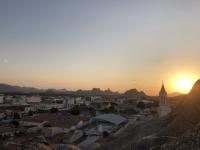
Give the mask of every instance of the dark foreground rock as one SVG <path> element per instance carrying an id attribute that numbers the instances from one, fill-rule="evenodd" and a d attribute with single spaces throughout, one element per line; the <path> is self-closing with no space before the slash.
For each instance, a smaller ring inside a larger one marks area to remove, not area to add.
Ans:
<path id="1" fill-rule="evenodd" d="M 161 148 L 161 150 L 200 150 L 200 125 L 197 125 L 197 127 L 190 131 L 189 131 L 184 135 L 173 142 L 166 144 L 164 144 Z"/>
<path id="2" fill-rule="evenodd" d="M 42 136 L 37 136 L 32 139 L 33 140 L 27 141 L 24 143 L 23 144 L 21 148 L 21 150 L 54 150 L 54 149 L 51 145 L 47 143 L 46 139 Z"/>

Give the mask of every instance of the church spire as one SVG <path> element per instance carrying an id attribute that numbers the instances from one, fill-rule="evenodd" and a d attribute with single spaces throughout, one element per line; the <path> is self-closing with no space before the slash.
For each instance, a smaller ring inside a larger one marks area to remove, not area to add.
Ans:
<path id="1" fill-rule="evenodd" d="M 160 105 L 166 105 L 167 103 L 167 93 L 165 89 L 165 87 L 163 82 L 162 80 L 162 85 L 159 95 L 160 101 Z"/>
<path id="2" fill-rule="evenodd" d="M 162 80 L 162 84 L 161 89 L 159 95 L 159 117 L 162 117 L 168 115 L 171 111 L 171 109 L 167 102 L 167 93 L 165 89 L 164 83 Z"/>
<path id="3" fill-rule="evenodd" d="M 167 93 L 165 89 L 164 83 L 162 79 L 162 86 L 160 92 L 161 93 Z"/>

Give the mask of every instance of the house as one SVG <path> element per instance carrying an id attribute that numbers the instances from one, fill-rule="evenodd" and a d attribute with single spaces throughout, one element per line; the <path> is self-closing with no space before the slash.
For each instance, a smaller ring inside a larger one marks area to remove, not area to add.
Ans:
<path id="1" fill-rule="evenodd" d="M 52 103 L 63 104 L 64 102 L 64 98 L 54 98 L 52 101 Z"/>
<path id="2" fill-rule="evenodd" d="M 28 103 L 31 102 L 29 103 L 36 102 L 41 102 L 41 97 L 39 96 L 29 96 L 31 97 L 27 97 L 27 101 Z"/>
<path id="3" fill-rule="evenodd" d="M 3 103 L 4 97 L 3 95 L 0 95 L 0 103 Z"/>
<path id="4" fill-rule="evenodd" d="M 57 127 L 63 129 L 64 132 L 67 132 L 74 129 L 79 128 L 87 124 L 89 120 L 87 117 L 81 116 L 64 116 L 55 114 L 47 113 L 40 113 L 42 114 L 38 114 L 31 116 L 24 116 L 24 117 L 21 122 L 23 125 L 28 126 L 32 125 L 39 126 L 39 127 L 44 126 L 44 124 L 48 122 L 49 123 L 51 127 Z"/>
<path id="5" fill-rule="evenodd" d="M 103 98 L 100 96 L 91 96 L 91 102 L 103 102 Z"/>
<path id="6" fill-rule="evenodd" d="M 136 111 L 134 107 L 134 105 L 125 104 L 121 104 L 116 106 L 115 105 L 115 110 L 119 113 L 123 113 L 131 111 L 129 112 L 133 113 L 136 113 Z"/>
<path id="7" fill-rule="evenodd" d="M 116 103 L 119 105 L 124 104 L 124 101 L 127 99 L 123 98 L 115 98 L 114 101 Z"/>
<path id="8" fill-rule="evenodd" d="M 36 112 L 38 109 L 37 105 L 40 105 L 38 103 L 34 104 L 36 103 L 31 103 L 29 106 L 25 107 L 24 113 L 27 114 L 30 112 Z"/>
<path id="9" fill-rule="evenodd" d="M 64 108 L 68 109 L 68 110 L 72 108 L 76 105 L 76 101 L 74 97 L 67 97 L 64 101 Z"/>
<path id="10" fill-rule="evenodd" d="M 0 120 L 3 119 L 4 119 L 5 115 L 6 117 L 5 110 L 4 108 L 0 108 Z"/>
<path id="11" fill-rule="evenodd" d="M 76 104 L 79 105 L 84 103 L 81 97 L 76 97 L 75 100 Z"/>
<path id="12" fill-rule="evenodd" d="M 119 115 L 113 114 L 102 114 L 104 115 L 99 115 L 95 117 L 93 117 L 90 121 L 90 125 L 88 125 L 86 129 L 84 129 L 86 134 L 88 137 L 93 136 L 99 136 L 99 137 L 103 135 L 104 131 L 110 134 L 113 133 L 126 124 L 128 120 L 125 118 Z"/>
<path id="13" fill-rule="evenodd" d="M 13 118 L 18 119 L 22 117 L 23 115 L 24 110 L 26 106 L 27 105 L 13 105 L 15 106 L 11 105 L 2 105 L 0 108 L 0 118 L 2 119 L 6 119 L 8 120 Z"/>
<path id="14" fill-rule="evenodd" d="M 99 121 L 108 122 L 114 125 L 119 126 L 122 124 L 126 123 L 127 121 L 127 119 L 119 115 L 113 114 L 104 114 L 97 116 L 91 119 L 94 121 Z"/>
<path id="15" fill-rule="evenodd" d="M 15 135 L 16 129 L 16 128 L 7 127 L 1 126 L 0 127 L 0 135 L 3 137 L 13 137 Z"/>
<path id="16" fill-rule="evenodd" d="M 13 97 L 14 96 L 5 96 L 3 99 L 3 104 L 11 104 Z"/>
<path id="17" fill-rule="evenodd" d="M 5 104 L 16 105 L 27 105 L 27 100 L 25 96 L 8 96 L 4 97 L 3 103 Z"/>
<path id="18" fill-rule="evenodd" d="M 64 133 L 64 130 L 62 128 L 56 127 L 45 127 L 41 129 L 41 133 L 47 138 L 51 138 L 56 135 L 59 134 Z"/>
<path id="19" fill-rule="evenodd" d="M 39 103 L 36 105 L 35 106 L 37 110 L 46 111 L 51 110 L 53 108 L 61 109 L 64 108 L 64 104 L 62 103 Z"/>

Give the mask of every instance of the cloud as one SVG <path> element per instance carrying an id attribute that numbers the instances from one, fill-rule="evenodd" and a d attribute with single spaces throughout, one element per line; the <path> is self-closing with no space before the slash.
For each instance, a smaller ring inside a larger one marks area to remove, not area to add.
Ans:
<path id="1" fill-rule="evenodd" d="M 6 63 L 8 63 L 8 59 L 6 58 L 4 58 L 3 62 Z"/>
<path id="2" fill-rule="evenodd" d="M 8 59 L 6 58 L 0 58 L 0 64 L 7 64 L 8 63 Z"/>

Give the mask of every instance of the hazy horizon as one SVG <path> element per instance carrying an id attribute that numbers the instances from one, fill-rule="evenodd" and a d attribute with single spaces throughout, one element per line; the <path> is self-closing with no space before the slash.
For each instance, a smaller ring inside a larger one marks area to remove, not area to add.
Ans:
<path id="1" fill-rule="evenodd" d="M 0 76 L 0 82 L 14 85 L 25 86 L 29 86 L 39 88 L 55 88 L 59 89 L 64 88 L 68 90 L 89 89 L 96 87 L 103 89 L 109 88 L 115 91 L 123 92 L 129 89 L 135 88 L 143 91 L 149 95 L 157 95 L 160 89 L 163 79 L 168 93 L 181 92 L 173 87 L 173 82 L 177 76 L 191 76 L 194 82 L 199 78 L 200 70 L 199 72 L 200 61 L 198 61 L 200 53 L 200 46 L 199 42 L 200 34 L 200 1 L 193 0 L 189 1 L 184 0 L 164 1 L 155 0 L 151 1 L 144 0 L 136 1 L 127 0 L 123 1 L 107 0 L 96 1 L 88 0 L 67 1 L 61 0 L 56 1 L 52 0 L 36 0 L 32 1 L 20 0 L 16 1 L 12 0 L 1 0 L 0 4 L 0 67 L 1 71 Z"/>

